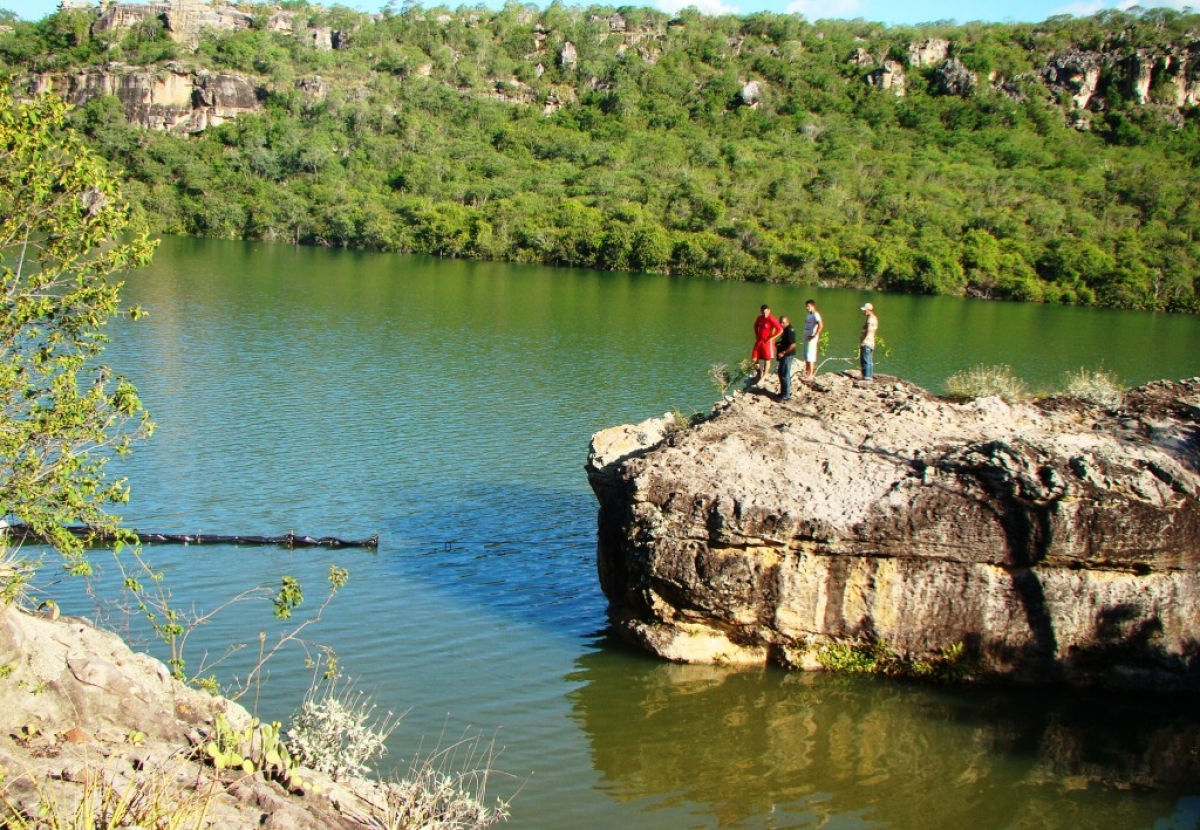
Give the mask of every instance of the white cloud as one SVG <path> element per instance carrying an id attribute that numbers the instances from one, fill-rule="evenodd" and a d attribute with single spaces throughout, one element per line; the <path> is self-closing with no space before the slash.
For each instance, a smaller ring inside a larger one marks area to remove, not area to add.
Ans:
<path id="1" fill-rule="evenodd" d="M 787 7 L 787 12 L 800 14 L 810 21 L 835 18 L 850 19 L 862 16 L 866 4 L 861 0 L 794 0 Z"/>
<path id="2" fill-rule="evenodd" d="M 660 9 L 670 14 L 674 14 L 686 7 L 693 6 L 706 15 L 734 15 L 739 14 L 738 7 L 726 3 L 721 0 L 660 0 L 657 4 Z"/>

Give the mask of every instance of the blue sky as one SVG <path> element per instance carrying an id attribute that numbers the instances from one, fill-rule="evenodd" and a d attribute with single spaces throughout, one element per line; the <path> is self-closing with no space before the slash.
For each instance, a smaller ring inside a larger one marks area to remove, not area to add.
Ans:
<path id="1" fill-rule="evenodd" d="M 758 11 L 798 12 L 810 20 L 825 18 L 862 18 L 894 25 L 903 25 L 942 20 L 955 20 L 961 23 L 975 20 L 1037 22 L 1058 14 L 1088 15 L 1106 8 L 1128 8 L 1134 4 L 1129 0 L 1010 0 L 1006 2 L 979 2 L 975 0 L 646 0 L 645 5 L 655 5 L 671 13 L 687 5 L 695 5 L 704 12 L 746 14 Z M 0 8 L 5 8 L 28 20 L 38 20 L 57 8 L 57 0 L 0 0 Z M 387 0 L 373 4 L 359 0 L 342 0 L 341 4 L 372 12 L 380 9 Z M 1169 0 L 1152 4 L 1183 10 L 1191 4 L 1182 0 Z M 615 6 L 635 3 L 630 0 L 613 0 L 604 4 Z M 442 0 L 442 4 L 453 7 L 463 4 L 459 0 Z M 583 1 L 566 0 L 568 5 L 588 5 Z M 425 0 L 422 5 L 440 5 L 436 0 Z M 324 5 L 334 5 L 331 0 Z"/>

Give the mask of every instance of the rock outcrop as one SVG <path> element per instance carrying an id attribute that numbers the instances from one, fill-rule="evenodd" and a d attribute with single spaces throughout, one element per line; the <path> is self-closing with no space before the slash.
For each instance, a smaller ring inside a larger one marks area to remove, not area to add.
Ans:
<path id="1" fill-rule="evenodd" d="M 939 38 L 931 38 L 920 42 L 910 43 L 907 48 L 907 56 L 909 65 L 915 67 L 929 67 L 940 63 L 946 59 L 949 54 L 951 46 L 950 41 Z"/>
<path id="2" fill-rule="evenodd" d="M 240 704 L 192 689 L 172 678 L 162 662 L 130 650 L 120 638 L 75 618 L 50 619 L 0 603 L 0 806 L 0 825 L 4 824 L 7 808 L 16 807 L 27 815 L 38 816 L 40 805 L 53 804 L 61 817 L 71 817 L 85 796 L 96 806 L 102 782 L 127 798 L 137 795 L 146 806 L 173 804 L 177 816 L 194 815 L 198 827 L 202 807 L 211 827 L 313 828 L 362 828 L 385 801 L 384 785 L 361 780 L 335 782 L 322 774 L 306 771 L 304 780 L 321 784 L 321 792 L 294 793 L 259 775 L 221 773 L 195 759 L 194 746 L 212 733 L 215 719 L 222 714 L 234 729 L 246 728 L 252 718 Z"/>
<path id="3" fill-rule="evenodd" d="M 842 376 L 824 376 L 786 404 L 758 394 L 739 394 L 719 405 L 709 420 L 658 439 L 665 420 L 594 435 L 588 475 L 599 500 L 598 571 L 615 630 L 669 660 L 819 667 L 822 648 L 881 644 L 913 660 L 932 660 L 961 644 L 979 674 L 1035 682 L 1118 685 L 1158 689 L 1200 689 L 1200 380 L 1152 383 L 1130 392 L 1120 412 L 1065 399 L 1011 406 L 994 397 L 956 404 L 900 380 L 864 385 Z"/>
<path id="4" fill-rule="evenodd" d="M 251 78 L 237 73 L 216 73 L 205 70 L 192 70 L 175 63 L 163 68 L 147 68 L 116 64 L 103 67 L 91 67 L 73 74 L 43 74 L 32 77 L 28 86 L 31 94 L 54 92 L 70 103 L 80 106 L 97 97 L 111 95 L 119 99 L 127 121 L 136 126 L 178 133 L 195 133 L 243 114 L 261 109 L 257 85 Z"/>
<path id="5" fill-rule="evenodd" d="M 92 29 L 97 32 L 125 30 L 149 20 L 162 20 L 171 39 L 177 42 L 191 44 L 197 43 L 204 32 L 210 30 L 236 31 L 251 28 L 253 20 L 252 15 L 232 6 L 211 4 L 194 0 L 164 0 L 163 2 L 133 3 L 105 2 L 96 8 L 97 17 Z"/>
<path id="6" fill-rule="evenodd" d="M 906 76 L 902 65 L 892 60 L 886 60 L 881 67 L 867 74 L 866 79 L 869 84 L 883 91 L 889 91 L 897 97 L 906 97 Z"/>
<path id="7" fill-rule="evenodd" d="M 968 97 L 973 93 L 978 84 L 977 76 L 963 65 L 959 58 L 950 58 L 943 62 L 932 74 L 932 78 L 941 94 Z"/>

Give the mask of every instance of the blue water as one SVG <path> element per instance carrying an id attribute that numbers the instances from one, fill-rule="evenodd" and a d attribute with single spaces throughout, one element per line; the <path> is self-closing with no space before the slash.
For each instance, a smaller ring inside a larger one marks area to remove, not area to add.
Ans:
<path id="1" fill-rule="evenodd" d="M 152 532 L 381 536 L 379 551 L 159 546 L 144 551 L 166 573 L 175 606 L 204 613 L 259 585 L 265 594 L 234 603 L 188 635 L 187 668 L 233 686 L 258 663 L 260 630 L 267 648 L 319 609 L 329 565 L 348 568 L 351 580 L 240 700 L 267 718 L 287 719 L 315 677 L 309 660 L 332 648 L 346 677 L 376 697 L 381 709 L 406 713 L 380 771 L 402 773 L 416 753 L 480 734 L 498 749 L 491 792 L 513 800 L 513 826 L 537 828 L 822 827 L 1195 827 L 1200 720 L 1191 701 L 1143 701 L 1076 693 L 925 688 L 860 679 L 663 664 L 609 640 L 594 566 L 596 506 L 582 470 L 591 433 L 676 409 L 704 410 L 718 397 L 706 374 L 715 362 L 735 363 L 750 351 L 750 324 L 761 301 L 796 318 L 806 297 L 817 297 L 830 330 L 829 356 L 853 356 L 863 299 L 875 301 L 890 351 L 877 368 L 937 388 L 948 374 L 976 363 L 1008 363 L 1035 386 L 1049 387 L 1063 370 L 1102 365 L 1132 382 L 1200 374 L 1200 319 L 1187 317 L 710 282 L 168 238 L 150 268 L 127 277 L 126 299 L 148 308 L 149 320 L 115 325 L 108 360 L 136 383 L 159 428 L 119 469 L 133 488 L 126 524 Z M 288 624 L 272 620 L 267 597 L 287 573 L 304 585 L 306 601 Z M 96 613 L 95 605 L 71 586 L 58 586 L 69 612 Z M 98 582 L 111 592 L 116 570 L 109 564 Z"/>

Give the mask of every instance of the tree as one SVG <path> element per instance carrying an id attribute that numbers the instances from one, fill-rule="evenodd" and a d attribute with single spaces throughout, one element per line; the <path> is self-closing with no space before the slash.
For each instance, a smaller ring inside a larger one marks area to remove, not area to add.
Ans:
<path id="1" fill-rule="evenodd" d="M 109 457 L 127 452 L 133 440 L 150 434 L 152 427 L 133 386 L 97 362 L 108 339 L 102 330 L 110 319 L 125 312 L 136 319 L 141 310 L 119 308 L 120 283 L 109 280 L 113 273 L 148 263 L 155 244 L 137 230 L 118 183 L 106 166 L 65 124 L 68 106 L 49 95 L 27 103 L 16 103 L 6 87 L 0 86 L 0 308 L 0 515 L 21 522 L 59 550 L 75 572 L 88 572 L 83 543 L 64 528 L 80 522 L 103 534 L 116 534 L 119 524 L 106 507 L 128 499 L 124 480 L 109 480 L 104 471 Z"/>

